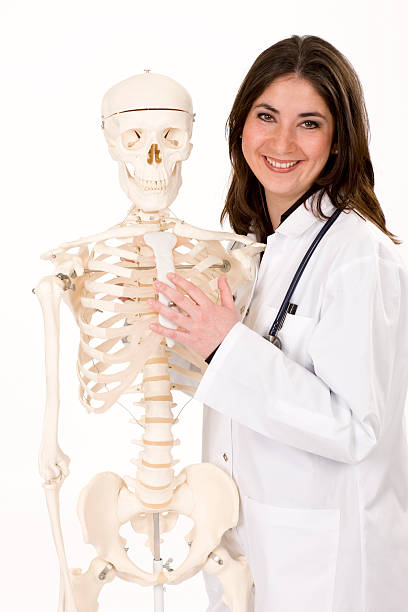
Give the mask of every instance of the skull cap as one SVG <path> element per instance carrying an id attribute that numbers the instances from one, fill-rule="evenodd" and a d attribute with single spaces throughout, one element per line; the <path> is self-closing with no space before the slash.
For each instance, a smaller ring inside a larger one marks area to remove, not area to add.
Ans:
<path id="1" fill-rule="evenodd" d="M 176 81 L 166 76 L 147 71 L 142 74 L 135 75 L 118 83 L 109 89 L 105 94 L 102 101 L 102 119 L 105 120 L 109 117 L 121 113 L 142 110 L 172 110 L 183 111 L 193 115 L 193 109 L 191 97 L 187 91 Z"/>

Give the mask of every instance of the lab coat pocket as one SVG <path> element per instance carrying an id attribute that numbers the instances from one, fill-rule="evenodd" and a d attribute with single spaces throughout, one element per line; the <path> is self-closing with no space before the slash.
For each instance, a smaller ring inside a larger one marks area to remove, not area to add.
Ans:
<path id="1" fill-rule="evenodd" d="M 265 505 L 248 497 L 243 496 L 243 514 L 247 532 L 249 561 L 255 585 L 255 612 L 332 612 L 334 588 L 338 549 L 340 509 L 320 509 L 286 508 Z"/>
<path id="2" fill-rule="evenodd" d="M 308 352 L 308 347 L 309 341 L 316 323 L 315 318 L 296 314 L 287 314 L 281 328 L 278 333 L 278 336 L 281 341 L 284 354 L 311 371 L 313 371 L 313 363 Z M 261 307 L 257 320 L 258 327 L 257 331 L 264 336 L 268 333 L 278 313 L 278 308 L 266 304 Z"/>

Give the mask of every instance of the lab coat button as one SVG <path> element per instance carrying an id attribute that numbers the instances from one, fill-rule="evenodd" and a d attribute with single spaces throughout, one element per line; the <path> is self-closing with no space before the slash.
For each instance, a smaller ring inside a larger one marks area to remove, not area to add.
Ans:
<path id="1" fill-rule="evenodd" d="M 228 460 L 228 456 L 225 452 L 223 455 L 223 458 L 226 463 Z"/>

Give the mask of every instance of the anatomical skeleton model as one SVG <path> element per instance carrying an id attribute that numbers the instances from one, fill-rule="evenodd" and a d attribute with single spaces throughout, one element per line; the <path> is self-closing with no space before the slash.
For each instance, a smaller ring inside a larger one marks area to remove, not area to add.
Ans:
<path id="1" fill-rule="evenodd" d="M 145 71 L 114 86 L 104 96 L 102 107 L 104 133 L 112 158 L 118 162 L 121 185 L 133 204 L 125 220 L 104 232 L 64 244 L 42 256 L 55 264 L 54 274 L 43 278 L 34 290 L 43 310 L 45 331 L 47 399 L 39 461 L 61 573 L 59 612 L 97 612 L 100 588 L 115 577 L 154 588 L 155 611 L 163 610 L 163 584 L 177 584 L 203 569 L 218 576 L 224 589 L 224 601 L 233 612 L 247 612 L 252 582 L 246 558 L 232 559 L 220 543 L 223 534 L 238 523 L 239 497 L 234 481 L 221 469 L 209 463 L 190 465 L 175 476 L 172 449 L 179 441 L 173 439 L 173 389 L 193 393 L 206 367 L 204 360 L 195 352 L 151 331 L 148 325 L 158 317 L 146 301 L 155 296 L 154 279 L 169 283 L 166 274 L 175 271 L 197 285 L 214 302 L 218 301 L 217 279 L 224 273 L 233 292 L 254 279 L 253 256 L 264 247 L 246 237 L 224 232 L 213 232 L 193 227 L 171 215 L 169 209 L 181 185 L 181 164 L 190 154 L 193 117 L 191 98 L 184 88 L 170 78 Z M 85 541 L 93 545 L 98 554 L 86 572 L 68 569 L 59 514 L 59 490 L 68 473 L 69 458 L 59 448 L 57 436 L 59 401 L 59 309 L 62 298 L 70 306 L 80 330 L 80 342 L 77 366 L 80 388 L 80 402 L 91 412 L 105 412 L 123 396 L 137 397 L 142 416 L 132 421 L 145 430 L 140 440 L 135 441 L 141 448 L 133 477 L 124 477 L 108 472 L 96 475 L 80 494 L 78 510 Z M 170 572 L 160 558 L 160 534 L 172 529 L 180 514 L 190 517 L 195 525 L 186 538 L 190 552 L 180 566 Z M 118 529 L 129 520 L 135 532 L 146 534 L 153 556 L 153 573 L 146 572 L 130 559 Z M 221 240 L 237 240 L 242 247 L 226 251 Z M 159 321 L 170 328 L 175 326 L 159 314 Z M 172 306 L 164 296 L 159 294 L 161 303 Z"/>

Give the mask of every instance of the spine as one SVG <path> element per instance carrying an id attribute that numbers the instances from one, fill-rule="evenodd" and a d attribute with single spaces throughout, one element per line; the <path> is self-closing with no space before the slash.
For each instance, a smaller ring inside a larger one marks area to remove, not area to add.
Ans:
<path id="1" fill-rule="evenodd" d="M 175 405 L 172 398 L 169 371 L 168 358 L 166 354 L 166 345 L 162 343 L 154 355 L 146 361 L 143 370 L 143 398 L 142 403 L 145 409 L 145 414 L 138 423 L 145 429 L 141 439 L 134 442 L 142 446 L 139 456 L 132 461 L 137 467 L 135 479 L 126 478 L 127 482 L 134 487 L 137 495 L 146 507 L 154 509 L 167 507 L 172 500 L 175 484 L 173 467 L 176 462 L 172 456 L 173 447 L 180 442 L 174 439 L 171 431 L 174 421 L 172 409 Z"/>

